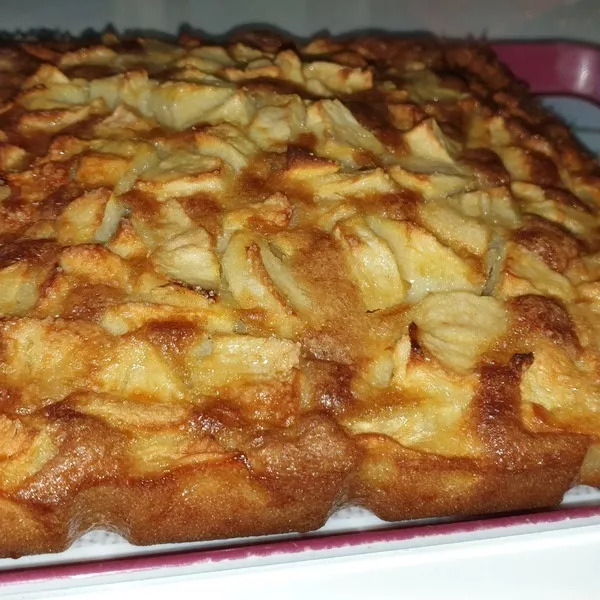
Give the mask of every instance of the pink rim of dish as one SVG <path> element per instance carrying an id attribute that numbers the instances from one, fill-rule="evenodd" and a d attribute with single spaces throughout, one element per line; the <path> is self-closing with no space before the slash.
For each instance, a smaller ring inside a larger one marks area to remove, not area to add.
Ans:
<path id="1" fill-rule="evenodd" d="M 396 527 L 360 532 L 308 536 L 278 541 L 243 542 L 231 547 L 196 549 L 158 554 L 24 568 L 0 571 L 0 585 L 36 583 L 85 577 L 135 573 L 161 568 L 183 568 L 206 562 L 238 561 L 254 557 L 267 557 L 279 555 L 296 555 L 306 552 L 321 552 L 348 547 L 354 547 L 457 534 L 470 534 L 482 531 L 523 526 L 540 526 L 564 521 L 600 517 L 600 506 L 587 506 L 532 513 L 435 524 Z M 561 42 L 499 42 L 492 45 L 498 56 L 518 78 L 528 82 L 533 93 L 539 94 L 575 96 L 600 105 L 600 46 L 589 44 Z"/>
<path id="2" fill-rule="evenodd" d="M 600 45 L 564 42 L 497 42 L 492 45 L 497 55 L 511 70 L 518 78 L 528 83 L 532 92 L 538 94 L 575 96 L 593 103 L 600 105 Z"/>
<path id="3" fill-rule="evenodd" d="M 408 541 L 420 538 L 428 538 L 461 534 L 473 534 L 477 532 L 528 526 L 539 527 L 565 521 L 574 521 L 600 517 L 600 506 L 582 506 L 515 515 L 489 517 L 445 523 L 397 527 L 359 532 L 309 536 L 270 542 L 241 543 L 230 547 L 197 549 L 147 555 L 7 570 L 0 572 L 0 586 L 60 580 L 64 581 L 101 576 L 135 574 L 157 569 L 180 569 L 208 562 L 217 563 L 255 558 L 265 558 L 280 555 L 298 555 L 305 552 L 322 552 L 351 547 L 370 546 L 376 544 Z"/>

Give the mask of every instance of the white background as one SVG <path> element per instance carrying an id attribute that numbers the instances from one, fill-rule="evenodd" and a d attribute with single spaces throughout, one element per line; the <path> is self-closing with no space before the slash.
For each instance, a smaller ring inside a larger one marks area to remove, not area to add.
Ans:
<path id="1" fill-rule="evenodd" d="M 521 38 L 544 37 L 584 40 L 600 42 L 600 2 L 596 0 L 323 0 L 78 0 L 1 0 L 0 5 L 0 29 L 11 30 L 38 27 L 58 28 L 78 33 L 90 27 L 99 28 L 112 24 L 118 28 L 138 28 L 155 29 L 174 33 L 184 23 L 214 34 L 221 34 L 239 25 L 263 23 L 279 27 L 303 37 L 325 29 L 335 34 L 368 28 L 402 31 L 428 30 L 439 34 Z"/>

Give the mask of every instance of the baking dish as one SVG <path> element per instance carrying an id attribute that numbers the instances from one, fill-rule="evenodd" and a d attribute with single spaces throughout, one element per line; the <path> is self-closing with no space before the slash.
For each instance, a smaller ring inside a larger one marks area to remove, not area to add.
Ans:
<path id="1" fill-rule="evenodd" d="M 124 543 L 117 537 L 97 532 L 88 535 L 63 554 L 49 557 L 28 557 L 14 561 L 0 561 L 0 584 L 38 585 L 56 581 L 62 585 L 92 578 L 111 578 L 151 572 L 228 568 L 286 560 L 301 560 L 324 555 L 340 556 L 368 551 L 381 547 L 411 547 L 423 543 L 435 545 L 439 540 L 481 539 L 490 536 L 515 534 L 524 529 L 541 530 L 550 527 L 566 527 L 600 518 L 600 494 L 587 488 L 581 488 L 572 493 L 567 502 L 561 509 L 539 513 L 474 519 L 454 522 L 443 520 L 394 524 L 385 523 L 358 509 L 349 509 L 333 517 L 325 528 L 313 534 L 277 536 L 220 542 L 162 546 L 139 549 Z M 594 76 L 600 72 L 600 52 L 596 47 L 588 45 L 555 43 L 502 43 L 494 45 L 499 55 L 519 77 L 529 82 L 534 93 L 575 95 L 593 102 L 600 102 L 600 86 Z"/>

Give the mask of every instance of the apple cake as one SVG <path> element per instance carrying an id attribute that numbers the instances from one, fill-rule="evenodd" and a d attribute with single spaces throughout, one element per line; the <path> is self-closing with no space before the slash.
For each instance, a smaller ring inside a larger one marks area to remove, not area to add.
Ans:
<path id="1" fill-rule="evenodd" d="M 186 34 L 177 43 L 106 35 L 93 41 L 9 41 L 0 46 L 0 556 L 60 551 L 84 532 L 97 527 L 117 532 L 138 545 L 316 529 L 340 506 L 363 506 L 385 520 L 478 514 L 556 505 L 574 483 L 600 485 L 600 259 L 599 244 L 600 168 L 563 124 L 538 104 L 484 43 L 386 38 L 317 39 L 302 45 L 268 34 L 249 31 L 220 46 Z"/>

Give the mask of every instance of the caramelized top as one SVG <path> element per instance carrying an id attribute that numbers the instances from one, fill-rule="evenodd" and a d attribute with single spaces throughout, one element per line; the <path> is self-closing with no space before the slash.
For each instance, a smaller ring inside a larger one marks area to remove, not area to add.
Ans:
<path id="1" fill-rule="evenodd" d="M 305 413 L 329 413 L 349 435 L 377 433 L 418 451 L 483 460 L 499 452 L 486 401 L 508 383 L 521 386 L 509 418 L 532 432 L 560 429 L 597 436 L 600 432 L 600 263 L 597 210 L 600 204 L 599 169 L 563 126 L 537 106 L 484 46 L 367 39 L 339 42 L 321 39 L 299 48 L 272 36 L 249 33 L 223 47 L 187 37 L 176 46 L 152 39 L 120 40 L 107 35 L 98 45 L 21 43 L 5 46 L 0 53 L 0 178 L 0 493 L 36 495 L 32 482 L 57 465 L 76 418 L 93 418 L 90 436 L 111 441 L 116 450 L 93 468 L 81 467 L 61 495 L 117 471 L 127 477 L 150 477 L 181 467 L 238 455 L 248 433 L 287 427 Z"/>

